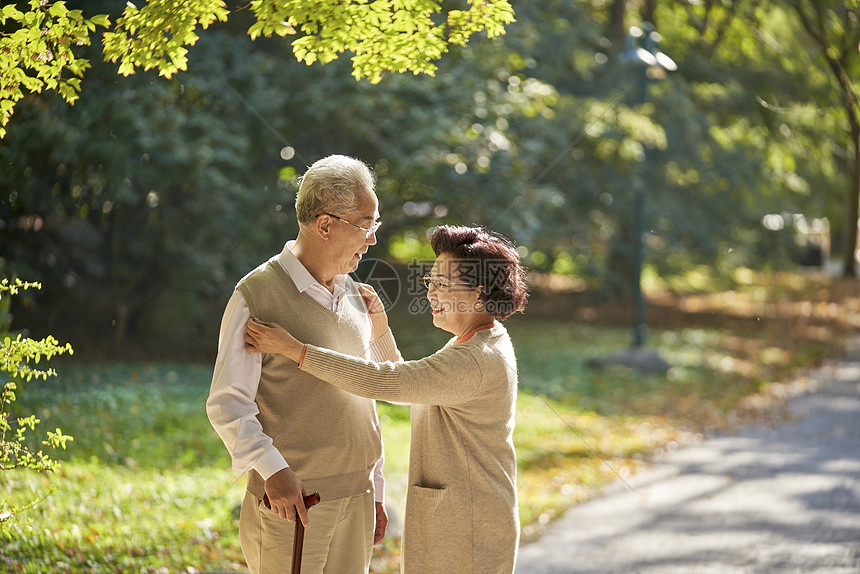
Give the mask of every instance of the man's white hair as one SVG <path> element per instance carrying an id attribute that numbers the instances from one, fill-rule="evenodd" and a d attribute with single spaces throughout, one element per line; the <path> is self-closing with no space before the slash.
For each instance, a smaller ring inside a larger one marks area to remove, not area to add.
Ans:
<path id="1" fill-rule="evenodd" d="M 326 212 L 343 216 L 348 215 L 355 207 L 357 194 L 363 192 L 374 193 L 374 177 L 369 167 L 360 160 L 342 155 L 331 155 L 319 160 L 309 167 L 300 180 L 298 193 L 296 199 L 296 209 L 297 219 L 300 226 L 309 225 L 322 213 Z"/>

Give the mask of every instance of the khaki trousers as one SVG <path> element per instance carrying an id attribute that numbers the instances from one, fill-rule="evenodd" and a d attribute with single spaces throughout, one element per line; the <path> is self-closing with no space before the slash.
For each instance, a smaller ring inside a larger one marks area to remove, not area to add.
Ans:
<path id="1" fill-rule="evenodd" d="M 373 492 L 331 501 L 323 501 L 309 510 L 310 526 L 305 530 L 302 558 L 302 574 L 365 574 L 369 571 L 375 526 L 375 508 Z M 251 574 L 289 574 L 291 568 L 295 523 L 283 519 L 263 505 L 261 500 L 246 491 L 240 514 L 239 532 L 241 547 Z"/>

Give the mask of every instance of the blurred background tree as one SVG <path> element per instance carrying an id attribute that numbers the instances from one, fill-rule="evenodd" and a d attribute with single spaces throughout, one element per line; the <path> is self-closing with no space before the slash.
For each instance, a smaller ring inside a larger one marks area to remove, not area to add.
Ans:
<path id="1" fill-rule="evenodd" d="M 788 3 L 796 14 L 805 33 L 807 43 L 818 62 L 826 62 L 823 72 L 827 77 L 819 79 L 822 98 L 830 109 L 841 109 L 844 114 L 837 122 L 836 134 L 842 131 L 844 135 L 836 140 L 840 143 L 841 167 L 849 174 L 850 182 L 846 189 L 844 202 L 845 228 L 848 232 L 856 227 L 860 213 L 860 98 L 854 81 L 860 73 L 860 2 L 853 0 L 838 2 L 819 0 L 794 0 Z M 842 261 L 846 276 L 855 276 L 855 262 L 858 252 L 858 233 L 845 233 Z"/>
<path id="2" fill-rule="evenodd" d="M 247 36 L 258 17 L 237 5 L 226 22 L 214 21 L 187 54 L 187 71 L 164 80 L 152 69 L 124 77 L 92 46 L 80 46 L 79 54 L 91 63 L 74 107 L 52 92 L 26 95 L 17 104 L 0 149 L 0 274 L 39 280 L 64 298 L 22 297 L 19 310 L 37 329 L 51 329 L 82 352 L 141 351 L 213 354 L 221 310 L 236 280 L 297 233 L 293 209 L 296 179 L 312 161 L 333 152 L 358 156 L 375 168 L 384 224 L 371 255 L 401 264 L 427 255 L 426 229 L 440 223 L 484 224 L 516 240 L 531 270 L 563 276 L 589 297 L 624 300 L 632 295 L 633 187 L 640 182 L 647 191 L 646 260 L 650 269 L 667 279 L 701 266 L 728 278 L 737 267 L 774 268 L 796 266 L 807 247 L 796 244 L 813 221 L 829 222 L 835 245 L 849 245 L 857 235 L 848 215 L 857 162 L 845 94 L 855 94 L 859 55 L 855 2 L 818 3 L 843 44 L 854 46 L 842 54 L 843 82 L 836 82 L 827 60 L 832 51 L 816 44 L 795 3 L 782 1 L 522 0 L 504 36 L 475 35 L 463 46 L 450 46 L 432 76 L 382 73 L 380 82 L 355 81 L 351 61 L 338 59 L 321 66 L 301 64 L 284 39 Z M 653 22 L 664 38 L 660 47 L 678 63 L 678 71 L 652 86 L 648 104 L 636 102 L 636 74 L 618 62 L 627 29 L 644 21 Z M 87 10 L 107 14 L 112 3 L 86 3 Z M 842 259 L 845 274 L 853 273 L 846 246 Z"/>

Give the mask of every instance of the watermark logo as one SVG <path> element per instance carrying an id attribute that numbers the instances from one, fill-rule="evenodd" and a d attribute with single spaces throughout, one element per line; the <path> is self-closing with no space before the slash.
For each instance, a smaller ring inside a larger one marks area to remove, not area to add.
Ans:
<path id="1" fill-rule="evenodd" d="M 409 313 L 415 315 L 424 314 L 430 310 L 430 303 L 427 297 L 428 289 L 425 283 L 425 277 L 433 276 L 432 271 L 435 261 L 414 259 L 406 266 L 397 266 L 381 259 L 369 258 L 362 261 L 352 276 L 358 281 L 368 284 L 376 291 L 387 313 L 401 301 L 407 305 Z M 473 289 L 480 285 L 486 295 L 507 290 L 511 266 L 510 261 L 491 259 L 461 259 L 453 267 L 445 269 L 443 275 L 433 278 L 441 282 L 436 285 L 447 291 L 459 289 Z"/>
<path id="2" fill-rule="evenodd" d="M 398 301 L 402 292 L 400 275 L 393 265 L 381 259 L 369 258 L 361 261 L 353 275 L 356 280 L 370 285 L 376 292 L 380 299 L 386 312 L 390 310 Z"/>

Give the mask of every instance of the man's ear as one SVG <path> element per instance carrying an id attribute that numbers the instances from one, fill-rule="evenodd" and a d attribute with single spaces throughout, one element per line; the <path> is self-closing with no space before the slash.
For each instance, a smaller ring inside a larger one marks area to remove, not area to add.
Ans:
<path id="1" fill-rule="evenodd" d="M 322 214 L 315 219 L 313 227 L 315 231 L 320 237 L 324 239 L 328 239 L 331 231 L 332 222 L 332 218 L 326 214 Z"/>

